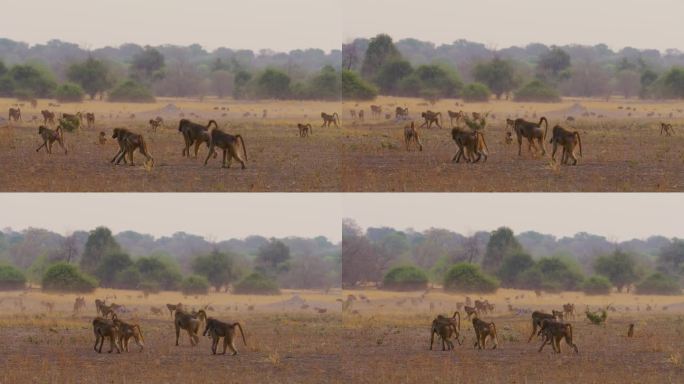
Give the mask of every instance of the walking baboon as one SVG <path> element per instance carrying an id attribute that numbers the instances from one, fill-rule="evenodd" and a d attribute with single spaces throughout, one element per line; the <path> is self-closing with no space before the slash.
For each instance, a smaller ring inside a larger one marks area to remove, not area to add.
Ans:
<path id="1" fill-rule="evenodd" d="M 534 336 L 539 334 L 541 330 L 542 325 L 542 321 L 547 320 L 554 320 L 556 319 L 554 315 L 538 311 L 534 311 L 531 316 L 532 320 L 533 329 L 531 334 L 528 340 L 528 344 Z"/>
<path id="2" fill-rule="evenodd" d="M 180 310 L 182 310 L 183 306 L 181 303 L 177 303 L 179 304 L 166 304 L 166 306 L 170 313 L 170 316 L 173 317 L 175 311 Z"/>
<path id="3" fill-rule="evenodd" d="M 95 123 L 95 114 L 93 113 L 86 113 L 86 121 L 88 128 L 91 128 Z"/>
<path id="4" fill-rule="evenodd" d="M 190 338 L 191 346 L 197 345 L 199 338 L 197 334 L 202 321 L 206 321 L 206 312 L 203 310 L 199 310 L 195 316 L 182 310 L 176 309 L 174 318 L 174 322 L 176 335 L 176 346 L 180 345 L 179 344 L 180 329 L 186 330 Z"/>
<path id="5" fill-rule="evenodd" d="M 161 122 L 155 119 L 150 119 L 149 122 L 150 127 L 152 128 L 153 132 L 156 132 L 157 128 L 161 125 Z"/>
<path id="6" fill-rule="evenodd" d="M 54 117 L 55 119 L 55 113 L 48 110 L 42 110 L 41 113 L 43 117 L 44 121 L 43 125 L 51 124 L 55 124 Z"/>
<path id="7" fill-rule="evenodd" d="M 9 120 L 11 123 L 14 119 L 15 122 L 22 120 L 21 112 L 20 108 L 14 108 L 10 107 L 9 110 Z"/>
<path id="8" fill-rule="evenodd" d="M 234 341 L 235 337 L 235 328 L 237 327 L 240 331 L 243 341 L 243 343 L 246 347 L 246 342 L 243 330 L 239 322 L 231 323 L 226 323 L 213 318 L 208 318 L 206 321 L 206 325 L 203 336 L 208 333 L 212 338 L 212 354 L 216 354 L 216 350 L 218 345 L 219 339 L 223 336 L 223 350 L 222 354 L 226 354 L 226 348 L 229 347 L 233 356 L 238 354 Z"/>
<path id="9" fill-rule="evenodd" d="M 478 349 L 486 349 L 486 342 L 488 337 L 492 339 L 494 343 L 492 349 L 496 349 L 498 345 L 498 339 L 494 322 L 486 322 L 482 320 L 475 316 L 472 320 L 473 327 L 476 337 L 476 341 L 473 348 L 478 347 Z"/>
<path id="10" fill-rule="evenodd" d="M 102 348 L 105 338 L 109 338 L 110 342 L 110 349 L 107 353 L 111 353 L 114 348 L 116 348 L 118 354 L 121 352 L 119 345 L 120 331 L 118 327 L 111 321 L 97 316 L 92 322 L 94 334 L 96 338 L 94 348 L 95 352 L 101 353 Z M 100 345 L 98 350 L 98 341 Z"/>
<path id="11" fill-rule="evenodd" d="M 358 111 L 358 114 L 359 120 L 363 122 L 364 120 L 365 113 L 362 109 Z"/>
<path id="12" fill-rule="evenodd" d="M 428 130 L 431 127 L 433 123 L 435 124 L 441 129 L 442 127 L 440 123 L 441 117 L 441 112 L 433 112 L 429 110 L 421 113 L 421 117 L 424 119 L 424 123 L 419 127 L 422 127 L 427 125 Z"/>
<path id="13" fill-rule="evenodd" d="M 669 123 L 665 123 L 661 122 L 661 126 L 660 135 L 663 135 L 663 132 L 665 132 L 666 136 L 671 136 L 671 134 L 674 134 L 674 130 L 673 125 Z"/>
<path id="14" fill-rule="evenodd" d="M 190 148 L 194 143 L 195 147 L 195 159 L 198 155 L 199 146 L 204 142 L 209 148 L 211 139 L 208 129 L 214 124 L 214 128 L 219 128 L 215 120 L 210 120 L 205 127 L 186 119 L 181 119 L 179 123 L 178 131 L 182 133 L 184 138 L 185 146 L 182 152 L 182 156 L 189 156 Z"/>
<path id="15" fill-rule="evenodd" d="M 64 140 L 62 128 L 59 126 L 54 131 L 46 127 L 41 125 L 38 129 L 38 133 L 41 137 L 43 141 L 43 144 L 39 146 L 36 150 L 37 153 L 41 148 L 45 147 L 48 154 L 52 154 L 52 144 L 56 141 L 64 151 L 65 156 L 68 152 L 68 151 L 64 143 Z"/>
<path id="16" fill-rule="evenodd" d="M 324 112 L 321 112 L 321 118 L 323 119 L 323 123 L 321 127 L 330 127 L 330 123 L 336 125 L 334 126 L 339 128 L 339 117 L 337 113 L 335 111 L 334 113 L 330 115 Z"/>
<path id="17" fill-rule="evenodd" d="M 76 313 L 80 312 L 80 310 L 86 307 L 85 298 L 83 297 L 76 297 L 75 300 L 73 308 L 73 312 Z"/>
<path id="18" fill-rule="evenodd" d="M 404 138 L 407 152 L 409 149 L 409 144 L 414 141 L 419 148 L 419 152 L 423 150 L 423 147 L 417 130 L 415 129 L 414 122 L 411 122 L 411 124 L 405 126 L 404 131 Z"/>
<path id="19" fill-rule="evenodd" d="M 106 133 L 102 131 L 99 133 L 98 140 L 99 144 L 101 145 L 105 145 L 107 140 L 106 137 Z"/>
<path id="20" fill-rule="evenodd" d="M 473 131 L 465 130 L 457 127 L 452 129 L 452 138 L 458 147 L 458 151 L 451 160 L 459 163 L 462 156 L 468 162 L 478 162 L 484 155 L 484 161 L 486 161 L 488 157 L 488 148 L 483 134 L 478 131 Z M 473 155 L 477 155 L 477 159 L 473 160 Z"/>
<path id="21" fill-rule="evenodd" d="M 130 162 L 130 166 L 134 166 L 133 154 L 136 149 L 139 149 L 140 153 L 146 158 L 145 165 L 154 166 L 154 160 L 149 152 L 144 139 L 142 135 L 134 133 L 122 128 L 114 128 L 112 139 L 116 139 L 119 142 L 121 155 L 115 163 L 117 166 L 123 158 L 128 154 Z"/>
<path id="22" fill-rule="evenodd" d="M 357 115 L 356 110 L 352 110 L 354 109 L 350 110 L 350 115 L 352 119 L 356 119 L 357 117 Z"/>
<path id="23" fill-rule="evenodd" d="M 458 124 L 460 120 L 464 118 L 465 116 L 464 112 L 462 111 L 455 112 L 455 111 L 448 110 L 448 115 L 450 119 L 450 124 L 453 129 L 453 120 L 456 119 L 457 124 Z"/>
<path id="24" fill-rule="evenodd" d="M 96 310 L 98 315 L 103 314 L 102 308 L 105 304 L 105 301 L 98 299 L 96 299 L 95 302 Z"/>
<path id="25" fill-rule="evenodd" d="M 544 145 L 546 134 L 548 130 L 548 121 L 545 117 L 541 117 L 539 123 L 529 122 L 521 118 L 516 119 L 514 122 L 514 128 L 519 146 L 519 155 L 521 155 L 522 139 L 525 138 L 528 140 L 528 150 L 531 150 L 535 140 L 536 140 L 541 148 L 542 156 L 545 155 L 546 151 Z M 543 121 L 545 125 L 545 130 L 540 129 Z"/>
<path id="26" fill-rule="evenodd" d="M 245 163 L 247 160 L 246 147 L 241 135 L 232 135 L 224 132 L 217 128 L 216 128 L 211 131 L 211 139 L 209 148 L 209 152 L 205 160 L 204 165 L 206 166 L 208 161 L 212 154 L 216 154 L 215 146 L 223 149 L 222 167 L 230 169 L 232 158 L 241 163 L 242 170 L 246 168 Z M 242 150 L 240 154 L 240 146 Z"/>
<path id="27" fill-rule="evenodd" d="M 163 315 L 163 310 L 160 308 L 153 306 L 150 307 L 150 312 L 155 315 Z"/>
<path id="28" fill-rule="evenodd" d="M 563 305 L 564 318 L 569 319 L 571 316 L 574 320 L 575 316 L 575 308 L 574 304 L 568 303 Z"/>
<path id="29" fill-rule="evenodd" d="M 630 322 L 627 334 L 627 337 L 631 337 L 630 338 L 634 336 L 634 324 Z"/>
<path id="30" fill-rule="evenodd" d="M 573 160 L 573 165 L 577 165 L 577 159 L 574 152 L 577 145 L 579 147 L 580 158 L 582 155 L 582 148 L 580 134 L 576 131 L 569 131 L 556 124 L 552 131 L 552 137 L 550 141 L 553 145 L 552 154 L 552 159 L 555 163 L 555 156 L 558 146 L 562 146 L 563 149 L 561 159 L 561 164 L 567 164 L 569 157 Z"/>
<path id="31" fill-rule="evenodd" d="M 112 317 L 113 324 L 119 328 L 119 344 L 125 352 L 129 352 L 129 341 L 132 337 L 136 343 L 140 348 L 141 352 L 144 348 L 144 338 L 140 326 L 137 324 L 132 324 L 119 320 L 115 313 Z"/>
<path id="32" fill-rule="evenodd" d="M 439 314 L 432 322 L 431 327 L 430 350 L 433 350 L 434 335 L 437 334 L 440 336 L 442 343 L 442 350 L 448 349 L 449 350 L 453 350 L 454 346 L 450 336 L 455 335 L 457 342 L 461 345 L 463 341 L 459 339 L 460 325 L 460 314 L 457 310 L 451 318 Z"/>
<path id="33" fill-rule="evenodd" d="M 298 123 L 297 126 L 298 126 L 299 134 L 300 137 L 306 137 L 310 134 L 312 134 L 312 128 L 311 124 L 304 124 Z"/>
<path id="34" fill-rule="evenodd" d="M 564 323 L 556 320 L 543 320 L 540 332 L 543 337 L 543 341 L 538 351 L 541 352 L 545 345 L 551 343 L 555 353 L 561 353 L 560 341 L 564 338 L 567 344 L 573 348 L 576 354 L 579 350 L 572 340 L 572 325 L 568 323 Z"/>
<path id="35" fill-rule="evenodd" d="M 380 118 L 382 114 L 382 107 L 377 105 L 372 105 L 370 106 L 371 112 L 371 117 L 373 118 L 377 117 Z"/>
<path id="36" fill-rule="evenodd" d="M 401 118 L 402 119 L 404 119 L 408 118 L 409 113 L 408 111 L 408 107 L 402 108 L 398 106 L 397 106 L 395 110 L 395 117 L 397 120 Z"/>
<path id="37" fill-rule="evenodd" d="M 473 316 L 477 317 L 478 314 L 476 308 L 466 305 L 464 306 L 464 310 L 466 314 L 468 319 L 470 320 L 471 316 Z"/>

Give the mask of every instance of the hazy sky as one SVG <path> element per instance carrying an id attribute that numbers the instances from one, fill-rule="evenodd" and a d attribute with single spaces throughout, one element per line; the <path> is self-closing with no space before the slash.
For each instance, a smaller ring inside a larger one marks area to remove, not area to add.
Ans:
<path id="1" fill-rule="evenodd" d="M 345 43 L 355 37 L 370 37 L 382 32 L 390 34 L 396 40 L 410 37 L 440 43 L 450 43 L 460 38 L 483 43 L 493 48 L 504 48 L 514 45 L 525 45 L 532 42 L 563 45 L 572 43 L 593 45 L 602 42 L 615 49 L 627 46 L 659 49 L 676 48 L 684 50 L 684 30 L 681 26 L 681 20 L 684 13 L 684 1 L 678 0 L 481 0 L 474 1 L 450 0 L 344 0 L 344 37 Z"/>
<path id="2" fill-rule="evenodd" d="M 98 193 L 84 194 L 68 194 L 51 193 L 47 194 L 0 194 L 0 228 L 11 227 L 16 230 L 32 227 L 49 229 L 63 234 L 75 230 L 89 230 L 101 225 L 107 226 L 115 233 L 125 230 L 132 230 L 157 236 L 168 235 L 181 231 L 206 237 L 210 240 L 220 241 L 230 238 L 242 238 L 254 234 L 269 237 L 301 236 L 308 237 L 323 235 L 335 243 L 341 240 L 341 200 L 325 194 L 242 194 L 238 193 L 222 194 L 204 194 L 200 193 L 184 194 L 137 194 L 133 193 L 113 194 Z"/>
<path id="3" fill-rule="evenodd" d="M 223 47 L 258 50 L 264 48 L 279 51 L 308 48 L 319 48 L 327 51 L 341 48 L 341 0 L 171 0 L 157 1 L 135 0 L 70 0 L 48 1 L 24 0 L 2 0 L 3 10 L 8 11 L 0 24 L 0 36 L 33 44 L 46 42 L 56 38 L 91 48 L 128 43 L 157 45 L 166 44 L 186 45 L 197 43 L 208 49 Z"/>
<path id="4" fill-rule="evenodd" d="M 578 232 L 587 232 L 602 235 L 613 241 L 620 241 L 657 235 L 684 238 L 684 228 L 681 224 L 681 219 L 684 215 L 684 194 L 636 194 L 630 193 L 608 194 L 517 194 L 513 193 L 495 194 L 487 193 L 469 194 L 350 194 L 344 196 L 343 211 L 345 217 L 354 219 L 364 229 L 370 226 L 387 226 L 402 230 L 409 228 L 421 231 L 432 227 L 450 229 L 465 235 L 480 230 L 493 230 L 504 225 L 513 229 L 517 233 L 528 230 L 532 230 L 557 236 L 571 236 Z"/>

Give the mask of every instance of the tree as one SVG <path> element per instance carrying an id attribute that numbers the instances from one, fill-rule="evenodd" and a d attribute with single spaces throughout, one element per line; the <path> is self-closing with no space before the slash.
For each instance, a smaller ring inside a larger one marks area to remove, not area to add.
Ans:
<path id="1" fill-rule="evenodd" d="M 489 89 L 485 84 L 477 83 L 473 83 L 466 85 L 462 92 L 462 97 L 464 101 L 469 102 L 486 102 L 490 100 L 491 93 Z"/>
<path id="2" fill-rule="evenodd" d="M 320 73 L 312 78 L 309 84 L 309 97 L 321 100 L 340 100 L 341 84 L 340 74 L 331 66 L 327 65 L 321 69 Z"/>
<path id="3" fill-rule="evenodd" d="M 594 269 L 597 273 L 606 277 L 610 280 L 612 284 L 616 286 L 618 292 L 622 292 L 623 288 L 627 287 L 638 280 L 638 276 L 636 272 L 636 262 L 630 255 L 618 249 L 611 255 L 602 256 L 597 258 L 594 263 Z"/>
<path id="4" fill-rule="evenodd" d="M 111 253 L 104 256 L 95 270 L 93 274 L 100 280 L 100 285 L 103 287 L 109 288 L 113 287 L 118 273 L 133 265 L 133 262 L 128 254 L 121 252 Z"/>
<path id="5" fill-rule="evenodd" d="M 663 84 L 666 90 L 668 96 L 679 98 L 684 98 L 684 67 L 672 67 L 668 72 L 664 74 L 663 79 Z"/>
<path id="6" fill-rule="evenodd" d="M 94 278 L 82 273 L 73 265 L 62 262 L 55 264 L 48 268 L 42 280 L 41 286 L 44 291 L 53 292 L 91 293 L 97 288 L 97 282 Z"/>
<path id="7" fill-rule="evenodd" d="M 138 81 L 150 83 L 159 80 L 164 76 L 162 71 L 165 65 L 165 60 L 163 55 L 156 49 L 148 46 L 145 50 L 136 54 L 133 58 L 130 69 L 131 69 L 131 76 Z"/>
<path id="8" fill-rule="evenodd" d="M 378 90 L 372 85 L 366 82 L 362 79 L 354 72 L 347 70 L 343 70 L 341 76 L 342 89 L 341 94 L 343 100 L 372 100 L 377 96 Z"/>
<path id="9" fill-rule="evenodd" d="M 427 286 L 428 279 L 426 272 L 417 267 L 409 265 L 404 266 L 398 266 L 391 269 L 385 274 L 382 287 L 383 289 L 404 291 L 417 290 L 424 290 Z"/>
<path id="10" fill-rule="evenodd" d="M 507 94 L 514 89 L 516 85 L 515 76 L 515 71 L 513 65 L 510 61 L 504 60 L 496 57 L 487 63 L 478 63 L 473 70 L 473 76 L 477 81 L 486 85 L 493 92 L 497 99 L 500 99 L 503 94 Z"/>
<path id="11" fill-rule="evenodd" d="M 223 287 L 226 287 L 237 278 L 237 276 L 232 255 L 214 250 L 211 254 L 196 257 L 192 263 L 193 272 L 199 275 L 206 277 L 210 284 L 214 287 L 217 292 Z"/>
<path id="12" fill-rule="evenodd" d="M 256 82 L 257 88 L 257 95 L 264 98 L 283 99 L 287 98 L 290 94 L 290 83 L 291 81 L 289 76 L 283 72 L 272 68 L 268 68 L 261 73 L 257 78 Z"/>
<path id="13" fill-rule="evenodd" d="M 288 270 L 288 263 L 290 259 L 290 249 L 282 241 L 275 239 L 271 239 L 270 242 L 261 247 L 258 252 L 255 262 L 257 266 L 256 269 L 261 273 L 268 276 L 272 276 L 277 275 L 279 272 Z"/>
<path id="14" fill-rule="evenodd" d="M 366 50 L 361 70 L 362 76 L 366 79 L 374 79 L 381 67 L 386 63 L 393 60 L 400 59 L 401 55 L 395 46 L 390 36 L 386 34 L 379 34 L 370 40 L 367 50 Z"/>
<path id="15" fill-rule="evenodd" d="M 397 92 L 400 81 L 413 73 L 413 69 L 410 63 L 405 60 L 396 59 L 385 63 L 380 67 L 374 81 L 379 87 L 383 94 L 391 95 Z"/>
<path id="16" fill-rule="evenodd" d="M 167 290 L 172 290 L 176 289 L 182 280 L 182 276 L 177 265 L 166 262 L 157 257 L 142 257 L 136 260 L 135 264 L 140 273 L 142 281 L 141 283 L 154 283 L 159 286 L 159 288 Z"/>
<path id="17" fill-rule="evenodd" d="M 192 275 L 182 281 L 181 286 L 181 292 L 186 295 L 197 295 L 201 294 L 206 295 L 208 292 L 210 285 L 207 279 L 204 276 Z"/>
<path id="18" fill-rule="evenodd" d="M 100 264 L 104 257 L 110 254 L 117 253 L 121 253 L 120 247 L 112 235 L 111 231 L 105 227 L 97 227 L 95 230 L 91 231 L 88 237 L 80 264 L 81 269 L 87 273 L 93 273 Z"/>
<path id="19" fill-rule="evenodd" d="M 503 261 L 506 256 L 522 251 L 522 248 L 515 237 L 512 230 L 506 227 L 501 227 L 493 232 L 488 243 L 482 264 L 484 271 L 495 272 L 500 268 Z"/>
<path id="20" fill-rule="evenodd" d="M 534 287 L 537 289 L 542 289 L 553 292 L 557 291 L 568 290 L 572 291 L 579 289 L 583 280 L 583 276 L 578 266 L 558 257 L 541 258 L 529 272 L 533 271 L 537 271 L 542 278 L 541 283 L 541 287 Z M 522 278 L 527 282 L 529 281 L 527 273 L 524 273 Z"/>
<path id="21" fill-rule="evenodd" d="M 561 100 L 559 94 L 555 89 L 541 81 L 537 80 L 533 80 L 514 93 L 514 100 L 520 102 L 558 102 Z"/>
<path id="22" fill-rule="evenodd" d="M 612 285 L 609 279 L 603 276 L 595 275 L 587 279 L 582 285 L 582 289 L 586 295 L 604 295 L 609 294 L 612 287 Z"/>
<path id="23" fill-rule="evenodd" d="M 676 295 L 681 294 L 681 288 L 676 280 L 674 278 L 658 272 L 650 275 L 643 281 L 636 285 L 636 290 L 637 294 L 667 295 Z"/>
<path id="24" fill-rule="evenodd" d="M 93 100 L 98 93 L 101 95 L 107 90 L 112 87 L 113 83 L 110 77 L 108 67 L 102 61 L 89 57 L 86 61 L 71 65 L 67 71 L 67 78 L 71 81 L 80 85 L 80 86 Z"/>
<path id="25" fill-rule="evenodd" d="M 477 265 L 465 263 L 459 263 L 452 266 L 447 272 L 444 279 L 444 289 L 447 291 L 467 293 L 493 293 L 498 289 L 499 283 L 495 278 L 484 273 L 480 269 Z"/>
<path id="26" fill-rule="evenodd" d="M 537 74 L 540 79 L 550 81 L 559 81 L 569 77 L 569 72 L 567 71 L 571 64 L 571 59 L 568 53 L 562 49 L 554 46 L 546 53 L 540 56 L 537 66 Z"/>
<path id="27" fill-rule="evenodd" d="M 680 275 L 684 275 L 684 240 L 674 239 L 670 244 L 662 248 L 658 256 L 658 270 L 665 273 Z"/>
<path id="28" fill-rule="evenodd" d="M 84 93 L 80 86 L 76 84 L 72 83 L 66 83 L 57 87 L 54 92 L 54 98 L 60 102 L 81 102 L 84 97 Z"/>
<path id="29" fill-rule="evenodd" d="M 440 98 L 449 97 L 456 97 L 463 86 L 457 72 L 451 68 L 443 65 L 432 64 L 430 65 L 422 65 L 417 68 L 412 75 L 405 77 L 400 84 L 400 90 L 405 96 L 422 97 L 431 101 L 435 101 Z"/>
<path id="30" fill-rule="evenodd" d="M 23 97 L 49 97 L 57 86 L 50 73 L 38 67 L 30 65 L 14 65 L 8 72 L 6 76 L 10 79 L 15 97 L 20 95 Z"/>
<path id="31" fill-rule="evenodd" d="M 233 291 L 236 294 L 249 294 L 268 295 L 279 294 L 280 292 L 278 285 L 275 281 L 259 273 L 255 272 L 246 277 L 238 283 L 236 285 Z"/>
<path id="32" fill-rule="evenodd" d="M 21 290 L 25 288 L 26 278 L 22 272 L 18 269 L 10 265 L 0 265 L 0 291 L 11 290 Z"/>
<path id="33" fill-rule="evenodd" d="M 154 102 L 155 98 L 148 88 L 132 79 L 130 79 L 120 84 L 111 91 L 109 95 L 109 101 L 116 102 L 130 102 L 141 103 Z"/>
<path id="34" fill-rule="evenodd" d="M 526 271 L 534 267 L 535 263 L 531 256 L 527 253 L 520 251 L 505 256 L 497 273 L 497 277 L 501 280 L 502 286 L 506 288 L 521 288 L 522 279 L 521 278 Z"/>
<path id="35" fill-rule="evenodd" d="M 226 70 L 216 70 L 211 73 L 211 82 L 213 89 L 217 96 L 221 99 L 228 95 L 233 93 L 234 87 L 234 75 L 230 72 Z"/>
<path id="36" fill-rule="evenodd" d="M 345 70 L 350 71 L 356 67 L 358 63 L 359 59 L 358 55 L 358 51 L 354 42 L 350 44 L 343 44 L 342 49 L 342 68 Z"/>
<path id="37" fill-rule="evenodd" d="M 240 99 L 245 98 L 248 94 L 248 85 L 252 78 L 252 74 L 243 70 L 239 70 L 235 73 L 234 82 L 233 97 L 236 99 Z"/>
<path id="38" fill-rule="evenodd" d="M 622 94 L 625 98 L 629 98 L 638 94 L 641 88 L 641 75 L 637 71 L 625 69 L 618 72 L 616 76 L 616 90 Z"/>

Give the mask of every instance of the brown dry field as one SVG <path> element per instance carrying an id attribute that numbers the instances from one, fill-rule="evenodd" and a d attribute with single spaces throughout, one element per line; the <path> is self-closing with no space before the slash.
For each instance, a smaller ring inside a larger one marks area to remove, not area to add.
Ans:
<path id="1" fill-rule="evenodd" d="M 320 111 L 339 112 L 340 104 L 336 102 L 252 101 L 221 100 L 208 98 L 203 101 L 187 99 L 159 99 L 155 104 L 133 104 L 93 101 L 49 107 L 50 100 L 39 100 L 37 108 L 32 108 L 27 102 L 22 108 L 23 122 L 8 125 L 7 120 L 0 124 L 0 191 L 77 192 L 147 192 L 300 191 L 339 191 L 341 187 L 338 167 L 339 131 L 333 128 L 321 128 Z M 243 135 L 247 149 L 247 168 L 243 171 L 234 161 L 231 169 L 221 169 L 221 156 L 202 166 L 209 149 L 203 145 L 200 149 L 198 159 L 181 157 L 184 141 L 177 127 L 182 113 L 188 119 L 204 124 L 210 119 L 214 119 L 230 133 Z M 66 133 L 65 140 L 70 153 L 65 156 L 57 145 L 52 155 L 34 152 L 41 143 L 37 134 L 38 122 L 31 121 L 43 108 L 59 113 L 92 112 L 96 114 L 95 128 L 83 128 L 79 133 Z M 151 171 L 142 166 L 143 157 L 136 153 L 137 167 L 112 166 L 109 162 L 118 150 L 118 145 L 110 138 L 113 127 L 126 127 L 144 135 L 156 164 Z M 298 136 L 297 123 L 312 123 L 314 135 L 304 139 Z M 148 125 L 148 120 L 157 116 L 164 118 L 166 126 L 154 133 Z M 9 107 L 17 102 L 12 99 L 0 99 L 0 107 L 4 118 Z M 97 145 L 97 138 L 100 131 L 106 132 L 109 139 L 105 146 Z M 262 119 L 262 109 L 268 110 L 268 118 Z"/>
<path id="2" fill-rule="evenodd" d="M 616 99 L 609 101 L 589 99 L 564 99 L 562 103 L 519 103 L 504 101 L 463 104 L 456 100 L 443 100 L 434 105 L 428 105 L 419 99 L 381 97 L 374 101 L 361 103 L 347 102 L 343 104 L 343 118 L 341 166 L 343 191 L 381 192 L 386 191 L 431 192 L 571 192 L 684 191 L 684 102 L 654 102 Z M 451 138 L 448 111 L 489 112 L 496 118 L 490 118 L 484 132 L 491 155 L 485 164 L 450 163 L 457 149 Z M 549 133 L 545 145 L 548 151 L 545 157 L 532 155 L 524 143 L 522 156 L 517 155 L 517 142 L 505 145 L 505 119 L 519 117 L 537 121 L 543 115 L 549 119 Z M 394 110 L 396 106 L 408 107 L 410 116 L 420 125 L 420 113 L 428 109 L 442 112 L 444 128 L 420 129 L 425 151 L 419 152 L 414 147 L 407 153 L 403 141 L 403 128 L 406 122 L 394 122 Z M 550 161 L 550 133 L 555 124 L 580 132 L 583 146 L 583 156 L 577 166 L 559 166 Z M 660 136 L 660 121 L 673 122 L 676 134 L 672 137 Z M 350 109 L 365 109 L 365 123 L 350 118 Z M 383 118 L 371 119 L 370 104 L 383 106 Z M 568 115 L 576 118 L 574 122 L 565 122 Z M 393 114 L 390 121 L 384 117 L 385 112 Z M 628 111 L 618 106 L 637 108 Z M 585 110 L 589 116 L 581 116 Z"/>
<path id="3" fill-rule="evenodd" d="M 32 291 L 27 294 L 0 292 L 0 339 L 4 340 L 0 353 L 0 383 L 265 383 L 306 383 L 341 382 L 339 356 L 341 329 L 341 316 L 338 291 L 327 294 L 316 291 L 284 291 L 281 295 L 262 297 L 212 293 L 208 296 L 188 297 L 168 292 L 143 297 L 140 292 L 100 289 L 93 295 L 86 295 L 87 309 L 73 315 L 74 294 L 50 295 Z M 207 315 L 227 321 L 240 321 L 245 332 L 247 346 L 237 344 L 239 356 L 211 355 L 211 340 L 200 335 L 199 346 L 191 347 L 187 333 L 181 333 L 180 345 L 176 347 L 173 321 L 164 304 L 180 302 L 193 308 L 209 303 L 215 309 Z M 94 299 L 116 295 L 108 301 L 123 304 L 132 312 L 119 315 L 123 319 L 140 322 L 146 346 L 141 353 L 132 340 L 128 352 L 108 354 L 109 342 L 105 342 L 102 355 L 93 350 L 94 339 L 91 322 L 95 315 Z M 163 307 L 164 315 L 155 315 L 150 312 L 150 306 Z M 55 303 L 55 310 L 49 314 L 42 301 Z M 21 311 L 16 303 L 19 296 L 26 310 Z M 326 314 L 319 314 L 313 307 L 326 308 Z M 295 295 L 311 307 L 303 309 L 303 303 Z"/>
<path id="4" fill-rule="evenodd" d="M 474 336 L 471 323 L 463 319 L 460 333 L 466 337 L 462 345 L 455 344 L 455 351 L 443 351 L 436 341 L 434 350 L 429 350 L 430 322 L 439 313 L 452 315 L 457 303 L 465 301 L 465 295 L 453 295 L 432 291 L 420 302 L 421 292 L 399 293 L 370 290 L 344 290 L 343 295 L 365 295 L 371 302 L 354 301 L 350 309 L 343 313 L 345 347 L 341 349 L 342 369 L 350 374 L 349 382 L 358 383 L 597 383 L 681 383 L 684 377 L 684 298 L 680 296 L 638 296 L 627 294 L 612 294 L 608 296 L 586 296 L 580 293 L 545 294 L 540 297 L 529 291 L 501 290 L 495 295 L 483 295 L 496 306 L 494 314 L 482 315 L 483 319 L 495 322 L 499 338 L 498 349 L 477 350 L 473 348 Z M 507 308 L 507 296 L 515 308 L 551 311 L 570 301 L 576 305 L 577 317 L 568 321 L 573 325 L 573 340 L 580 350 L 576 355 L 563 341 L 561 354 L 554 354 L 549 344 L 539 353 L 540 339 L 534 338 L 528 345 L 527 340 L 532 330 L 530 314 L 512 314 Z M 588 304 L 592 311 L 610 304 L 616 307 L 616 312 L 609 311 L 606 327 L 589 324 L 583 312 Z M 630 339 L 626 337 L 629 322 L 635 324 L 635 337 Z M 434 310 L 430 312 L 430 303 L 434 303 Z M 474 301 L 480 295 L 470 295 Z"/>

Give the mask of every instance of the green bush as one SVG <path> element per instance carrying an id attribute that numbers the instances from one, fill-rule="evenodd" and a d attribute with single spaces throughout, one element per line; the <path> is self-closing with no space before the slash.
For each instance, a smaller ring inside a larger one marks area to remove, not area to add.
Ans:
<path id="1" fill-rule="evenodd" d="M 491 92 L 487 86 L 481 83 L 471 83 L 466 86 L 462 91 L 462 97 L 464 101 L 471 102 L 488 102 L 491 96 Z"/>
<path id="2" fill-rule="evenodd" d="M 76 84 L 70 83 L 66 83 L 57 87 L 54 93 L 54 98 L 61 102 L 81 102 L 84 97 L 84 92 L 80 86 Z"/>
<path id="3" fill-rule="evenodd" d="M 661 273 L 653 273 L 640 283 L 636 285 L 636 290 L 637 294 L 654 295 L 677 295 L 681 293 L 681 289 L 677 281 L 673 278 Z"/>
<path id="4" fill-rule="evenodd" d="M 99 284 L 96 279 L 81 272 L 73 265 L 63 262 L 52 265 L 46 272 L 42 281 L 42 289 L 46 291 L 61 292 L 86 293 L 93 292 Z"/>
<path id="5" fill-rule="evenodd" d="M 342 88 L 341 95 L 343 100 L 372 100 L 376 98 L 378 94 L 377 88 L 361 79 L 362 78 L 355 73 L 348 70 L 342 70 Z"/>
<path id="6" fill-rule="evenodd" d="M 80 128 L 80 120 L 77 118 L 59 118 L 58 120 L 58 124 L 62 129 L 63 130 L 67 132 L 73 132 Z"/>
<path id="7" fill-rule="evenodd" d="M 499 286 L 499 282 L 493 277 L 486 274 L 480 270 L 479 266 L 467 263 L 458 263 L 451 267 L 447 272 L 444 281 L 444 289 L 448 291 L 468 293 L 495 293 Z"/>
<path id="8" fill-rule="evenodd" d="M 22 272 L 18 269 L 10 265 L 0 265 L 0 290 L 20 290 L 24 288 L 26 282 L 26 278 Z"/>
<path id="9" fill-rule="evenodd" d="M 205 277 L 197 275 L 191 275 L 182 281 L 181 286 L 181 292 L 186 295 L 208 294 L 209 288 L 210 286 L 208 281 Z"/>
<path id="10" fill-rule="evenodd" d="M 408 291 L 415 290 L 424 290 L 427 286 L 428 278 L 426 273 L 420 268 L 413 266 L 399 266 L 390 269 L 384 277 L 383 282 L 383 288 L 390 290 Z"/>
<path id="11" fill-rule="evenodd" d="M 132 265 L 115 273 L 114 278 L 114 285 L 116 288 L 127 289 L 136 289 L 140 288 L 142 277 L 139 271 L 136 266 Z"/>
<path id="12" fill-rule="evenodd" d="M 116 86 L 110 93 L 108 100 L 114 102 L 134 102 L 141 103 L 154 102 L 155 98 L 149 89 L 143 85 L 133 80 L 128 80 Z"/>
<path id="13" fill-rule="evenodd" d="M 520 102 L 557 102 L 562 101 L 557 90 L 539 80 L 533 80 L 514 93 L 514 100 Z"/>
<path id="14" fill-rule="evenodd" d="M 582 285 L 582 289 L 586 295 L 605 295 L 610 293 L 612 285 L 609 279 L 603 276 L 599 275 L 595 275 L 590 277 L 584 281 Z"/>
<path id="15" fill-rule="evenodd" d="M 264 295 L 279 294 L 280 291 L 276 282 L 271 280 L 259 273 L 255 272 L 246 277 L 235 286 L 233 291 L 237 294 L 259 294 Z"/>

